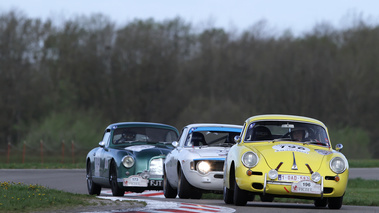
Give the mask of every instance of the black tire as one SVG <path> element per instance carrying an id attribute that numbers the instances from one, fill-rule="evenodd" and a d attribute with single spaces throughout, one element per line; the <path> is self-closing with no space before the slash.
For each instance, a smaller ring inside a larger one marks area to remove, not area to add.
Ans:
<path id="1" fill-rule="evenodd" d="M 344 196 L 340 197 L 328 198 L 328 207 L 331 209 L 340 209 L 342 207 L 343 197 Z"/>
<path id="2" fill-rule="evenodd" d="M 200 199 L 202 195 L 201 191 L 192 186 L 187 180 L 184 174 L 182 169 L 180 169 L 178 185 L 178 194 L 179 198 L 186 199 L 192 198 L 196 199 Z"/>
<path id="3" fill-rule="evenodd" d="M 228 204 L 233 204 L 233 190 L 230 189 L 225 186 L 223 188 L 223 198 L 225 203 Z"/>
<path id="4" fill-rule="evenodd" d="M 101 186 L 93 182 L 91 166 L 90 162 L 87 162 L 86 171 L 86 175 L 87 185 L 88 193 L 91 195 L 100 195 L 101 191 Z"/>
<path id="5" fill-rule="evenodd" d="M 163 188 L 164 196 L 167 198 L 176 198 L 177 194 L 177 189 L 174 189 L 168 182 L 166 172 L 164 172 Z"/>
<path id="6" fill-rule="evenodd" d="M 194 199 L 200 199 L 202 198 L 202 194 L 203 194 L 201 190 L 194 187 L 193 186 L 193 190 L 191 194 L 191 198 Z"/>
<path id="7" fill-rule="evenodd" d="M 273 202 L 274 198 L 274 196 L 270 195 L 260 195 L 260 198 L 262 202 Z"/>
<path id="8" fill-rule="evenodd" d="M 320 207 L 318 208 L 325 207 L 328 205 L 328 199 L 326 198 L 322 198 L 324 199 L 316 199 L 314 202 L 315 207 Z"/>
<path id="9" fill-rule="evenodd" d="M 246 191 L 239 188 L 237 183 L 234 177 L 234 190 L 233 203 L 237 206 L 245 206 L 247 204 L 248 198 L 249 193 Z"/>
<path id="10" fill-rule="evenodd" d="M 110 182 L 112 193 L 113 196 L 124 196 L 125 190 L 121 188 L 118 186 L 117 177 L 117 167 L 115 162 L 112 162 L 110 168 L 109 180 Z"/>

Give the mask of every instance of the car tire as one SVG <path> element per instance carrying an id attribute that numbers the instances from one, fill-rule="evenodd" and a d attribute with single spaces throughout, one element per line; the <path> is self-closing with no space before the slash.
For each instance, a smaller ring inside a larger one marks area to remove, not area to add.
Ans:
<path id="1" fill-rule="evenodd" d="M 176 198 L 177 194 L 177 190 L 172 187 L 168 182 L 166 172 L 164 172 L 163 187 L 163 191 L 165 198 Z"/>
<path id="2" fill-rule="evenodd" d="M 234 188 L 233 203 L 237 206 L 245 206 L 247 203 L 249 196 L 247 195 L 249 195 L 247 191 L 240 189 L 234 177 Z"/>
<path id="3" fill-rule="evenodd" d="M 115 162 L 113 161 L 111 164 L 110 169 L 109 180 L 111 187 L 112 195 L 115 196 L 124 196 L 125 190 L 124 190 L 118 186 L 117 177 L 117 167 Z"/>
<path id="4" fill-rule="evenodd" d="M 260 195 L 260 198 L 262 202 L 273 202 L 274 198 L 274 196 L 270 195 L 266 195 L 268 194 L 264 195 Z"/>
<path id="5" fill-rule="evenodd" d="M 191 194 L 191 198 L 194 199 L 200 199 L 202 198 L 202 194 L 203 194 L 201 190 L 194 187 L 193 188 L 192 186 L 193 190 Z"/>
<path id="6" fill-rule="evenodd" d="M 93 182 L 93 180 L 91 166 L 90 162 L 87 162 L 86 171 L 86 175 L 87 185 L 88 193 L 91 195 L 100 195 L 101 191 L 101 186 Z"/>
<path id="7" fill-rule="evenodd" d="M 178 183 L 178 194 L 179 198 L 186 199 L 187 199 L 191 197 L 191 193 L 193 193 L 191 185 L 189 183 L 185 177 L 185 176 L 182 169 L 180 169 L 180 173 Z"/>
<path id="8" fill-rule="evenodd" d="M 314 202 L 315 207 L 320 207 L 320 208 L 322 207 L 326 207 L 328 204 L 328 199 L 326 198 L 322 198 L 324 199 L 316 199 Z"/>
<path id="9" fill-rule="evenodd" d="M 233 190 L 230 189 L 225 186 L 223 188 L 223 198 L 225 203 L 228 204 L 233 204 Z"/>
<path id="10" fill-rule="evenodd" d="M 328 198 L 328 207 L 331 209 L 340 209 L 342 207 L 343 197 L 342 195 L 342 197 L 338 197 Z"/>

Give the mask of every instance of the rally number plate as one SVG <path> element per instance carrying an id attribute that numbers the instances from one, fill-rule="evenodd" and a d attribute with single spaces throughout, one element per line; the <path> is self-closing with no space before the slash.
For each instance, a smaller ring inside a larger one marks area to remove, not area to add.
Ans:
<path id="1" fill-rule="evenodd" d="M 312 181 L 304 180 L 305 181 L 300 181 L 296 183 L 292 183 L 291 190 L 292 192 L 297 193 L 317 194 L 321 194 L 321 185 L 313 182 Z"/>
<path id="2" fill-rule="evenodd" d="M 148 185 L 148 180 L 144 179 L 141 177 L 136 175 L 132 175 L 132 176 L 123 179 L 123 186 L 138 187 L 147 187 Z"/>
<path id="3" fill-rule="evenodd" d="M 310 180 L 310 177 L 309 176 L 299 175 L 295 175 L 283 174 L 279 174 L 278 176 L 278 180 L 281 181 L 292 181 L 296 182 L 306 180 Z"/>
<path id="4" fill-rule="evenodd" d="M 154 187 L 162 187 L 162 180 L 150 180 L 149 186 Z"/>

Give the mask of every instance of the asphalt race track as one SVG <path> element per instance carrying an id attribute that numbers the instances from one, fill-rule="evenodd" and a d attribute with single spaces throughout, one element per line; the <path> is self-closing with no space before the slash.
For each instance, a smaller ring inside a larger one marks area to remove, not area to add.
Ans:
<path id="1" fill-rule="evenodd" d="M 247 206 L 238 207 L 231 205 L 227 205 L 221 200 L 202 200 L 168 199 L 157 195 L 160 193 L 155 193 L 157 196 L 150 196 L 139 194 L 126 194 L 123 199 L 135 199 L 147 201 L 151 209 L 151 205 L 162 205 L 166 206 L 175 205 L 179 208 L 186 207 L 193 209 L 191 212 L 207 212 L 207 208 L 211 212 L 239 212 L 237 213 L 251 212 L 252 208 L 257 212 L 279 212 L 283 213 L 288 212 L 315 212 L 334 211 L 327 208 L 318 209 L 310 204 L 298 204 L 276 203 L 248 202 Z M 87 194 L 85 169 L 0 169 L 0 181 L 29 184 L 37 184 L 56 189 L 74 193 Z M 349 178 L 375 179 L 379 181 L 379 168 L 351 168 Z M 379 207 L 372 207 L 350 206 L 344 205 L 340 211 L 341 212 L 379 212 Z M 104 198 L 109 199 L 113 199 L 113 197 L 109 195 L 109 189 L 103 189 L 101 196 Z M 143 212 L 160 212 L 161 211 L 144 209 Z M 180 212 L 185 210 L 174 210 L 170 212 Z M 218 208 L 222 210 L 217 211 L 213 208 Z M 195 203 L 196 208 L 192 207 Z M 167 208 L 165 211 L 161 212 L 168 212 Z M 141 210 L 133 212 L 142 212 Z"/>

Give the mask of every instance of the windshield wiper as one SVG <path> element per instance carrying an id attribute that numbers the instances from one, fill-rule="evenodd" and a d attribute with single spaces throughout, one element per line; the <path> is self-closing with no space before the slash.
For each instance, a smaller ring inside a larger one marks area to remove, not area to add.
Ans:
<path id="1" fill-rule="evenodd" d="M 294 141 L 290 138 L 279 138 L 272 140 L 272 142 L 285 141 Z"/>
<path id="2" fill-rule="evenodd" d="M 306 141 L 301 143 L 306 144 L 314 144 L 318 145 L 327 146 L 327 144 L 325 143 L 320 142 L 316 141 Z"/>

